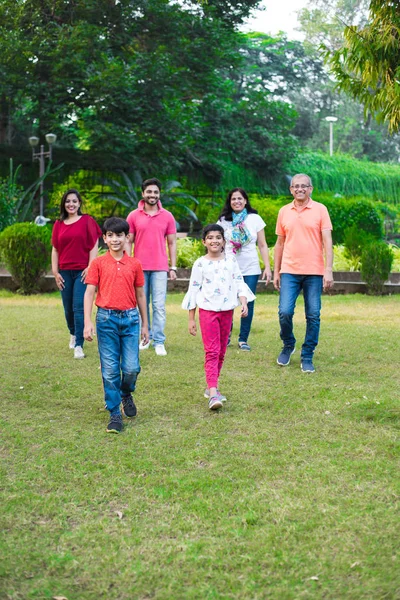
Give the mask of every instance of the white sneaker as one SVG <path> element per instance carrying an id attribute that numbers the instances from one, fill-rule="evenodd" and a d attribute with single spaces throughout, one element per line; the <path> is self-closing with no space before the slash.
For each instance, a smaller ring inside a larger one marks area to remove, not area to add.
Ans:
<path id="1" fill-rule="evenodd" d="M 75 348 L 76 340 L 76 336 L 74 335 L 70 335 L 69 347 L 70 349 L 74 349 Z"/>
<path id="2" fill-rule="evenodd" d="M 77 359 L 81 359 L 85 358 L 85 355 L 81 346 L 75 346 L 74 351 L 74 358 Z"/>
<path id="3" fill-rule="evenodd" d="M 144 344 L 142 340 L 139 345 L 139 350 L 144 350 L 148 349 L 150 345 L 150 341 L 145 344 Z"/>
<path id="4" fill-rule="evenodd" d="M 164 344 L 156 344 L 155 346 L 154 344 L 155 353 L 159 356 L 166 356 L 167 354 Z"/>

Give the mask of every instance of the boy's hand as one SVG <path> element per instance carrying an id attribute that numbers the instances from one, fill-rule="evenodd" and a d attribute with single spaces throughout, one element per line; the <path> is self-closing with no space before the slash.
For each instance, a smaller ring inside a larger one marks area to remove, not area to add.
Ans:
<path id="1" fill-rule="evenodd" d="M 246 301 L 242 301 L 241 314 L 241 318 L 247 317 L 248 313 L 247 299 Z"/>
<path id="2" fill-rule="evenodd" d="M 149 341 L 149 334 L 148 327 L 146 326 L 142 326 L 141 329 L 141 340 L 143 345 L 147 344 Z"/>
<path id="3" fill-rule="evenodd" d="M 196 320 L 189 320 L 189 331 L 190 335 L 195 336 L 196 336 L 197 332 Z"/>
<path id="4" fill-rule="evenodd" d="M 85 322 L 84 333 L 84 339 L 89 342 L 93 341 L 94 333 L 94 327 L 92 321 L 90 321 L 86 324 Z"/>

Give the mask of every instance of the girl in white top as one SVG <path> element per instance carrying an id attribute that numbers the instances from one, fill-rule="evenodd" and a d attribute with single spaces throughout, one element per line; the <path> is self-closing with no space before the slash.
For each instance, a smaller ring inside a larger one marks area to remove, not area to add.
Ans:
<path id="1" fill-rule="evenodd" d="M 255 209 L 252 208 L 247 193 L 241 188 L 235 188 L 229 192 L 227 199 L 220 215 L 218 223 L 223 227 L 226 241 L 226 256 L 235 256 L 246 284 L 255 293 L 261 270 L 257 250 L 259 248 L 265 267 L 261 278 L 265 280 L 267 286 L 271 279 L 271 271 L 269 261 L 269 252 L 265 237 L 264 229 L 266 225 Z M 247 317 L 242 319 L 238 341 L 239 348 L 244 351 L 251 351 L 248 342 L 254 311 L 254 302 L 249 302 Z"/>
<path id="2" fill-rule="evenodd" d="M 194 336 L 198 333 L 195 318 L 196 308 L 199 307 L 199 319 L 205 354 L 205 370 L 207 385 L 204 395 L 209 399 L 209 410 L 215 410 L 222 407 L 222 401 L 226 399 L 218 390 L 218 381 L 223 363 L 232 323 L 234 308 L 241 304 L 241 317 L 246 317 L 248 312 L 247 305 L 248 301 L 253 301 L 255 297 L 244 281 L 236 259 L 225 255 L 224 248 L 225 244 L 223 228 L 215 223 L 204 227 L 202 238 L 203 243 L 207 250 L 207 254 L 203 257 L 196 260 L 192 268 L 189 288 L 182 303 L 182 308 L 189 310 L 189 333 Z"/>

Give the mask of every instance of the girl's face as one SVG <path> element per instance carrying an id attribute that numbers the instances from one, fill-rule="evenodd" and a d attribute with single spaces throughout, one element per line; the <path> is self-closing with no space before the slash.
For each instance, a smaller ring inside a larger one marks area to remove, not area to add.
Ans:
<path id="1" fill-rule="evenodd" d="M 232 194 L 230 201 L 231 207 L 233 212 L 238 213 L 242 211 L 245 207 L 247 203 L 246 200 L 240 192 L 237 191 Z"/>
<path id="2" fill-rule="evenodd" d="M 78 211 L 81 205 L 80 201 L 75 193 L 72 193 L 67 196 L 64 204 L 66 212 L 67 212 L 68 216 L 74 216 L 78 214 Z"/>
<path id="3" fill-rule="evenodd" d="M 203 244 L 206 248 L 209 255 L 217 256 L 221 254 L 224 248 L 225 241 L 223 235 L 218 231 L 211 231 L 207 233 L 206 238 L 202 240 Z"/>

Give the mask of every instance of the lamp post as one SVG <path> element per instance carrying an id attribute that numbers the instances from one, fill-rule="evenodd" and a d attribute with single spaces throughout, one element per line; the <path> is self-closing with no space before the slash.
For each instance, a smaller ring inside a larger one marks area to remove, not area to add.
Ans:
<path id="1" fill-rule="evenodd" d="M 330 156 L 334 155 L 333 154 L 333 123 L 337 121 L 338 120 L 337 117 L 329 116 L 325 118 L 327 119 L 325 120 L 329 122 L 330 132 Z"/>
<path id="2" fill-rule="evenodd" d="M 40 151 L 35 153 L 35 148 L 39 143 L 39 138 L 35 136 L 29 137 L 29 143 L 32 148 L 32 161 L 39 160 L 39 177 L 42 178 L 45 172 L 45 158 L 52 159 L 52 146 L 55 142 L 57 138 L 56 134 L 48 133 L 45 137 L 47 144 L 48 142 L 49 149 L 46 153 L 44 150 L 44 145 L 40 145 Z M 39 216 L 43 216 L 44 203 L 43 192 L 43 179 L 41 179 L 40 186 L 40 199 Z"/>

